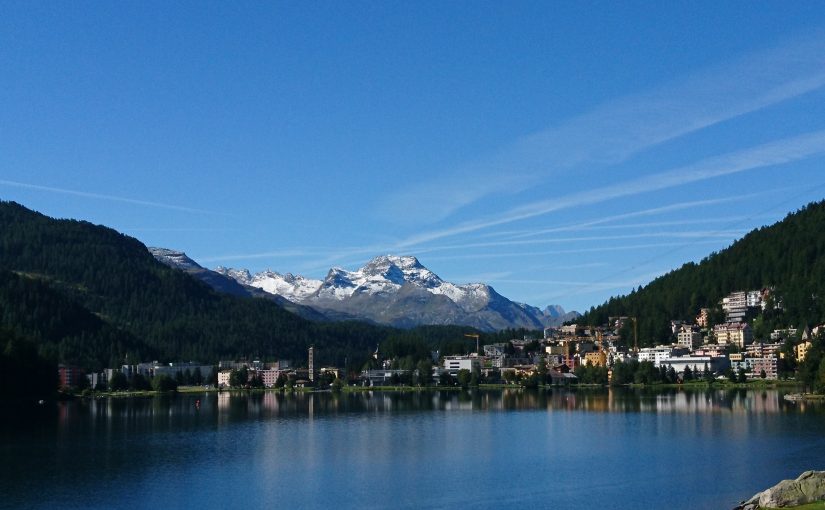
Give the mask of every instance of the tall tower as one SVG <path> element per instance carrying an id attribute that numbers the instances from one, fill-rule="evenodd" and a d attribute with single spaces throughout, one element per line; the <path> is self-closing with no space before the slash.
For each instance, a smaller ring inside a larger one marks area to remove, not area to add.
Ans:
<path id="1" fill-rule="evenodd" d="M 310 346 L 308 353 L 308 377 L 311 382 L 314 382 L 315 377 L 314 364 L 314 346 Z"/>

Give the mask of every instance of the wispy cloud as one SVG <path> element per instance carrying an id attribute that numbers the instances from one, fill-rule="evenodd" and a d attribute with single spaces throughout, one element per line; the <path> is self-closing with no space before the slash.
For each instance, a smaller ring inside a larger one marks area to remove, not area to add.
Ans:
<path id="1" fill-rule="evenodd" d="M 399 247 L 417 246 L 427 242 L 535 217 L 570 208 L 600 203 L 615 199 L 671 188 L 727 175 L 784 164 L 825 152 L 825 131 L 818 131 L 765 144 L 744 150 L 710 158 L 690 165 L 620 183 L 523 205 L 487 219 L 462 223 L 456 226 L 414 235 L 398 243 Z"/>
<path id="2" fill-rule="evenodd" d="M 502 271 L 500 272 L 486 272 L 460 276 L 452 275 L 451 281 L 458 283 L 463 282 L 469 282 L 473 283 L 478 282 L 482 282 L 501 281 L 509 277 L 513 274 L 511 271 Z"/>
<path id="3" fill-rule="evenodd" d="M 546 280 L 538 283 L 542 285 L 555 287 L 546 291 L 526 296 L 528 302 L 546 302 L 555 303 L 572 296 L 616 290 L 629 290 L 647 283 L 653 279 L 660 276 L 667 271 L 662 270 L 638 275 L 624 280 L 605 280 L 596 282 L 555 280 Z M 528 283 L 519 281 L 519 284 Z"/>
<path id="4" fill-rule="evenodd" d="M 302 249 L 287 249 L 285 250 L 249 253 L 228 254 L 215 256 L 209 256 L 198 259 L 202 262 L 216 262 L 239 261 L 260 259 L 282 257 L 300 257 L 316 255 L 324 252 L 318 251 L 310 251 Z"/>
<path id="5" fill-rule="evenodd" d="M 605 267 L 611 265 L 605 262 L 593 262 L 591 263 L 586 263 L 566 265 L 554 265 L 552 269 L 558 270 L 581 269 L 588 268 Z"/>
<path id="6" fill-rule="evenodd" d="M 773 218 L 773 216 L 733 216 L 713 218 L 708 218 L 681 220 L 635 223 L 631 223 L 614 225 L 598 225 L 583 227 L 582 230 L 612 230 L 638 228 L 648 228 L 695 225 L 722 223 L 734 223 L 762 218 Z"/>
<path id="7" fill-rule="evenodd" d="M 547 244 L 567 244 L 585 242 L 596 242 L 603 243 L 614 241 L 649 238 L 694 239 L 708 239 L 712 238 L 733 239 L 743 235 L 748 231 L 742 230 L 720 230 L 718 231 L 673 231 L 647 232 L 631 234 L 613 235 L 580 236 L 572 237 L 553 237 L 541 239 L 530 239 L 510 240 L 444 245 L 420 248 L 416 253 L 429 253 L 435 251 L 461 250 L 483 248 L 494 248 L 512 246 L 521 246 Z"/>
<path id="8" fill-rule="evenodd" d="M 513 257 L 524 258 L 538 256 L 596 253 L 619 251 L 648 250 L 662 248 L 679 248 L 687 246 L 684 242 L 664 242 L 662 243 L 647 243 L 626 245 L 606 244 L 595 247 L 534 251 L 501 252 L 497 253 L 476 253 L 449 255 L 427 255 L 427 260 L 455 260 L 497 258 L 506 258 Z M 702 245 L 719 245 L 721 239 L 692 240 L 689 246 Z"/>
<path id="9" fill-rule="evenodd" d="M 125 232 L 223 232 L 232 231 L 232 229 L 212 228 L 169 227 L 145 227 L 147 228 L 139 227 L 126 227 L 119 229 Z"/>
<path id="10" fill-rule="evenodd" d="M 578 231 L 591 231 L 640 229 L 644 229 L 664 227 L 677 227 L 698 225 L 719 224 L 733 224 L 761 218 L 774 218 L 766 215 L 760 217 L 746 216 L 734 216 L 678 220 L 615 224 L 597 224 L 582 226 L 561 227 L 558 229 L 544 229 L 540 231 L 543 234 L 573 230 Z M 528 237 L 539 234 L 527 231 L 522 231 L 515 235 L 507 238 L 514 239 Z"/>
<path id="11" fill-rule="evenodd" d="M 591 281 L 565 280 L 543 279 L 493 279 L 487 280 L 496 283 L 507 283 L 523 285 L 538 285 L 542 286 L 551 285 L 565 287 L 588 287 L 592 286 L 601 287 L 613 288 L 617 286 L 626 286 L 639 284 L 636 282 L 644 282 L 643 278 L 649 277 L 651 275 L 643 275 L 635 279 L 623 281 L 608 281 L 595 283 Z M 653 275 L 660 275 L 658 272 Z"/>
<path id="12" fill-rule="evenodd" d="M 453 212 L 493 193 L 511 193 L 570 169 L 585 166 L 590 170 L 619 163 L 650 147 L 805 94 L 825 86 L 825 31 L 818 30 L 776 47 L 748 55 L 738 61 L 727 62 L 650 91 L 616 100 L 547 130 L 525 137 L 488 158 L 452 169 L 433 181 L 408 185 L 382 202 L 382 211 L 397 216 L 409 215 L 424 221 L 443 220 Z"/>
<path id="13" fill-rule="evenodd" d="M 479 169 L 473 165 L 467 165 L 429 181 L 405 183 L 402 191 L 385 195 L 380 198 L 377 207 L 379 215 L 399 224 L 412 224 L 433 222 L 443 220 L 457 210 L 469 205 L 493 193 L 508 194 L 517 194 L 544 180 L 541 176 L 522 173 L 489 171 L 483 178 L 479 178 Z"/>
<path id="14" fill-rule="evenodd" d="M 622 245 L 615 242 L 626 240 L 655 238 L 690 239 L 689 245 L 714 244 L 718 245 L 720 240 L 731 240 L 744 234 L 744 230 L 725 230 L 721 231 L 651 232 L 634 234 L 564 237 L 555 237 L 544 239 L 504 240 L 498 241 L 417 247 L 414 254 L 420 258 L 425 265 L 431 260 L 471 260 L 476 259 L 524 257 L 548 255 L 576 254 L 658 248 L 670 248 L 684 246 L 684 241 L 680 243 L 669 242 Z M 300 257 L 302 260 L 290 269 L 305 274 L 314 274 L 334 266 L 349 268 L 364 264 L 367 259 L 383 253 L 401 254 L 384 245 L 343 248 L 331 254 L 329 250 L 315 249 L 286 250 L 246 254 L 235 254 L 202 258 L 200 262 L 220 262 L 236 260 L 250 260 L 274 257 Z M 454 255 L 432 255 L 433 253 L 445 251 L 462 251 L 484 248 L 496 248 L 530 246 L 546 244 L 569 244 L 577 242 L 599 242 L 599 247 L 540 251 L 486 252 L 461 253 Z M 575 265 L 568 268 L 595 267 L 604 263 Z"/>
<path id="15" fill-rule="evenodd" d="M 527 237 L 559 232 L 580 230 L 618 221 L 640 217 L 651 216 L 677 211 L 689 209 L 696 209 L 715 205 L 747 200 L 754 198 L 764 193 L 754 193 L 722 198 L 690 201 L 675 203 L 664 206 L 640 210 L 616 215 L 606 216 L 591 220 L 574 224 L 544 229 L 524 231 L 513 233 L 512 238 Z"/>
<path id="16" fill-rule="evenodd" d="M 183 206 L 111 195 L 94 193 L 75 190 L 34 184 L 8 180 L 0 180 L 0 185 L 62 194 L 77 196 L 87 198 L 117 202 L 149 207 L 166 209 L 198 214 L 219 215 L 228 215 L 228 214 Z"/>

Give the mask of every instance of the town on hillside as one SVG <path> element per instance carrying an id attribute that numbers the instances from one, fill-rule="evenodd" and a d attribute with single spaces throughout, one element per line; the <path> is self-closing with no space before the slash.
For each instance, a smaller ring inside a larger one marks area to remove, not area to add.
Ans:
<path id="1" fill-rule="evenodd" d="M 590 326 L 574 324 L 546 328 L 540 338 L 527 337 L 482 345 L 477 334 L 464 335 L 475 340 L 475 350 L 462 355 L 442 355 L 435 350 L 428 359 L 414 361 L 383 357 L 379 346 L 360 372 L 350 372 L 338 367 L 318 366 L 316 347 L 309 347 L 306 363 L 283 360 L 270 362 L 239 360 L 220 361 L 217 366 L 192 362 L 161 363 L 157 361 L 136 363 L 87 374 L 77 367 L 62 365 L 58 368 L 60 386 L 65 389 L 152 390 L 164 391 L 186 385 L 225 388 L 340 388 L 344 386 L 386 387 L 391 386 L 475 386 L 481 384 L 543 385 L 684 383 L 692 380 L 746 382 L 750 380 L 792 379 L 813 345 L 812 340 L 825 331 L 825 326 L 776 329 L 761 338 L 755 337 L 751 323 L 768 307 L 781 307 L 781 300 L 771 298 L 771 289 L 732 292 L 718 304 L 725 318 L 714 325 L 710 308 L 703 308 L 692 322 L 674 318 L 670 323 L 671 336 L 652 346 L 639 348 L 635 332 L 636 317 L 611 317 L 609 324 Z M 623 338 L 621 331 L 633 331 L 630 338 Z"/>

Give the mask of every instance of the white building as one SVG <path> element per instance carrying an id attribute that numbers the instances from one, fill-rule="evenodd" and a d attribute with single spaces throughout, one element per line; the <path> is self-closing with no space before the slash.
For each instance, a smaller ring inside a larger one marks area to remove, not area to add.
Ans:
<path id="1" fill-rule="evenodd" d="M 625 352 L 613 351 L 609 351 L 607 358 L 607 365 L 610 367 L 617 363 L 627 363 L 634 359 L 632 354 Z"/>
<path id="2" fill-rule="evenodd" d="M 779 342 L 785 340 L 789 338 L 795 338 L 797 334 L 797 328 L 788 328 L 786 329 L 777 329 L 770 333 L 770 340 L 774 342 Z"/>
<path id="3" fill-rule="evenodd" d="M 744 321 L 748 310 L 748 293 L 741 291 L 739 292 L 734 292 L 723 298 L 722 303 L 722 308 L 725 313 L 727 322 L 739 322 Z"/>
<path id="4" fill-rule="evenodd" d="M 161 363 L 156 360 L 151 362 L 146 362 L 135 365 L 124 365 L 122 371 L 129 377 L 139 374 L 149 379 L 161 375 L 165 375 L 171 378 L 176 378 L 179 373 L 183 374 L 188 371 L 193 377 L 196 372 L 200 372 L 202 379 L 207 379 L 213 371 L 213 365 L 201 365 L 195 362 L 187 362 Z"/>
<path id="5" fill-rule="evenodd" d="M 504 356 L 507 344 L 505 343 L 497 343 L 493 344 L 488 344 L 483 346 L 483 349 L 485 356 L 495 357 L 497 356 Z"/>
<path id="6" fill-rule="evenodd" d="M 472 372 L 475 369 L 481 370 L 481 359 L 477 356 L 447 356 L 444 358 L 443 365 L 444 369 L 449 372 L 451 376 L 456 376 L 459 370 L 468 370 Z"/>
<path id="7" fill-rule="evenodd" d="M 582 329 L 580 325 L 574 324 L 569 325 L 564 325 L 559 328 L 562 335 L 567 336 L 576 336 L 578 332 Z"/>
<path id="8" fill-rule="evenodd" d="M 682 347 L 666 346 L 657 346 L 655 347 L 649 347 L 640 349 L 638 355 L 638 359 L 640 362 L 645 361 L 653 362 L 656 367 L 660 366 L 660 365 L 663 360 L 673 358 L 677 356 L 683 355 L 688 353 L 688 350 Z"/>
<path id="9" fill-rule="evenodd" d="M 729 365 L 729 359 L 723 356 L 678 356 L 666 359 L 661 361 L 661 366 L 672 367 L 678 373 L 683 373 L 687 367 L 695 373 L 697 372 L 701 373 L 707 368 L 710 372 L 717 373 L 724 371 Z"/>
<path id="10" fill-rule="evenodd" d="M 747 293 L 746 303 L 747 301 L 747 307 L 752 308 L 763 308 L 763 304 L 762 293 L 758 290 L 753 290 L 748 292 Z"/>

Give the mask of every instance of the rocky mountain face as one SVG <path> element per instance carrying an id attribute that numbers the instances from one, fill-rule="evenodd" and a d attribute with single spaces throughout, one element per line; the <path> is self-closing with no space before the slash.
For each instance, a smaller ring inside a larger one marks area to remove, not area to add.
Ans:
<path id="1" fill-rule="evenodd" d="M 265 298 L 276 302 L 291 312 L 310 320 L 328 320 L 328 317 L 314 309 L 285 298 L 275 292 L 269 292 L 264 289 L 244 283 L 244 277 L 251 278 L 248 272 L 241 274 L 222 274 L 203 267 L 190 258 L 183 252 L 164 248 L 147 247 L 151 254 L 159 261 L 170 267 L 181 270 L 199 279 L 217 291 L 236 296 Z"/>
<path id="2" fill-rule="evenodd" d="M 400 327 L 411 327 L 424 324 L 447 325 L 466 325 L 489 331 L 510 328 L 540 329 L 561 324 L 579 316 L 576 312 L 565 313 L 560 306 L 549 306 L 545 310 L 511 301 L 497 293 L 492 287 L 480 283 L 460 285 L 445 281 L 425 267 L 415 257 L 386 255 L 375 258 L 358 270 L 350 272 L 340 268 L 332 268 L 322 281 L 288 273 L 282 274 L 269 270 L 253 275 L 244 269 L 218 268 L 214 271 L 241 284 L 283 297 L 291 302 L 311 307 L 327 315 L 348 316 Z"/>

